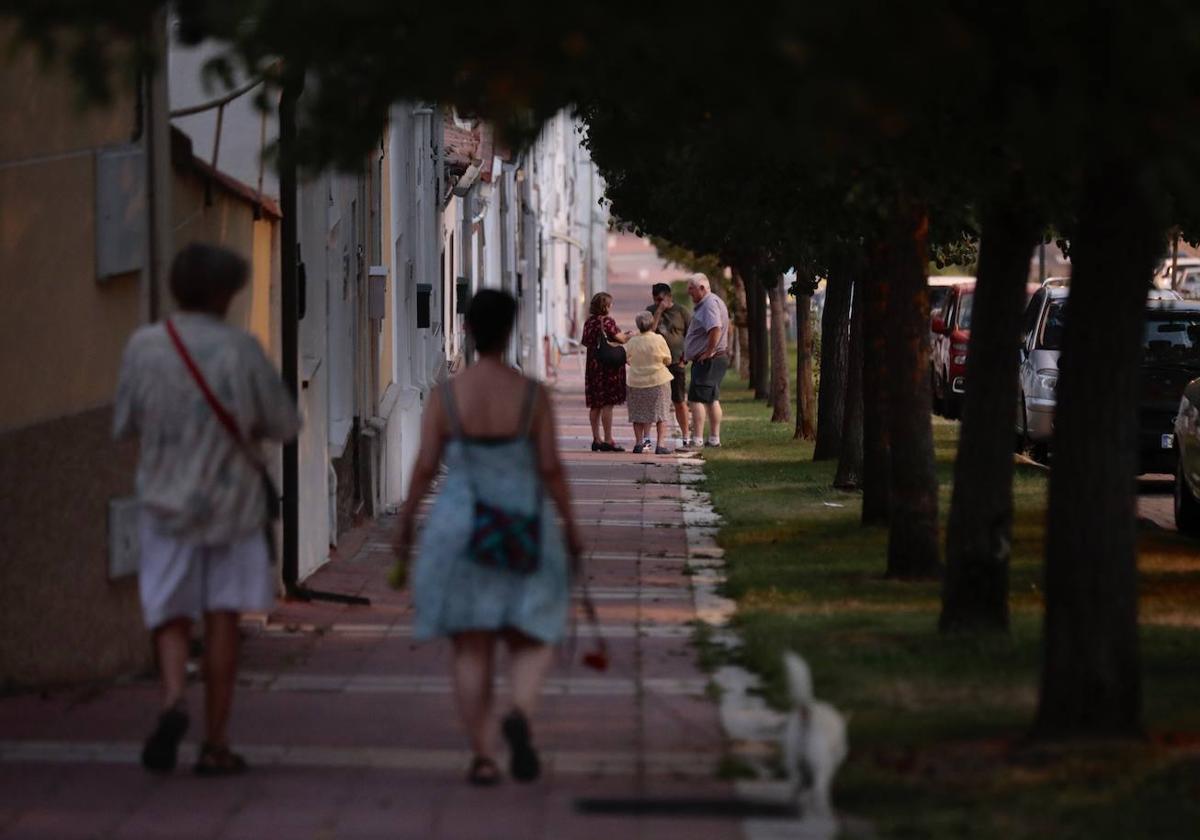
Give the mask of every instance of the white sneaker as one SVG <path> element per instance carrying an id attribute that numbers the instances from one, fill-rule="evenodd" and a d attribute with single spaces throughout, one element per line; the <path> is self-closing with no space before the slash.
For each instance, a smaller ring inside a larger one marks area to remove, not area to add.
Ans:
<path id="1" fill-rule="evenodd" d="M 653 443 L 651 439 L 648 437 L 643 439 L 642 444 L 643 450 L 652 450 L 655 448 Z"/>
<path id="2" fill-rule="evenodd" d="M 708 437 L 704 445 L 707 447 L 719 448 L 721 445 L 720 439 L 716 437 Z"/>

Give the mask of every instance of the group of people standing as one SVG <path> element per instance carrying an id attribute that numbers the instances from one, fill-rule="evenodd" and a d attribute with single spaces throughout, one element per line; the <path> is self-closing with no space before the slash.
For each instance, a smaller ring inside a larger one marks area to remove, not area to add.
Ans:
<path id="1" fill-rule="evenodd" d="M 613 297 L 605 291 L 593 296 L 581 340 L 586 348 L 585 397 L 593 438 L 591 451 L 625 452 L 612 436 L 613 406 L 626 404 L 634 433 L 633 453 L 672 454 L 665 444 L 666 425 L 673 415 L 679 427 L 683 450 L 720 446 L 720 384 L 728 368 L 730 320 L 725 302 L 712 291 L 708 278 L 699 272 L 688 279 L 687 292 L 694 306 L 691 312 L 674 301 L 670 285 L 658 283 L 651 288 L 653 303 L 635 317 L 636 331 L 622 331 L 611 315 Z M 614 346 L 623 346 L 624 353 L 614 352 Z M 706 423 L 710 427 L 707 439 L 704 435 Z M 690 384 L 687 375 L 687 365 L 691 366 Z"/>

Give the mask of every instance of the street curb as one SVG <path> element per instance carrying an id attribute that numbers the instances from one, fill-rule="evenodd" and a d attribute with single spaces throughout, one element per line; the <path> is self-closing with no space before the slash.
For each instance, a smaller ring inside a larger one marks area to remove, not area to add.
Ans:
<path id="1" fill-rule="evenodd" d="M 719 716 L 728 747 L 728 755 L 755 772 L 756 778 L 735 783 L 736 794 L 741 801 L 779 805 L 793 805 L 795 800 L 788 783 L 776 780 L 770 766 L 778 753 L 778 741 L 786 720 L 785 715 L 769 707 L 758 691 L 760 678 L 738 665 L 723 665 L 711 677 L 720 691 Z M 737 612 L 737 603 L 719 593 L 725 579 L 725 553 L 716 540 L 723 520 L 713 507 L 710 493 L 695 486 L 704 480 L 703 460 L 689 459 L 679 463 L 682 505 L 687 538 L 687 558 L 697 619 L 707 627 L 709 641 L 732 651 L 740 646 L 740 640 L 728 624 Z M 742 820 L 741 829 L 744 840 L 831 840 L 840 835 L 866 838 L 874 835 L 868 823 L 855 818 L 802 815 L 797 818 L 757 818 Z"/>

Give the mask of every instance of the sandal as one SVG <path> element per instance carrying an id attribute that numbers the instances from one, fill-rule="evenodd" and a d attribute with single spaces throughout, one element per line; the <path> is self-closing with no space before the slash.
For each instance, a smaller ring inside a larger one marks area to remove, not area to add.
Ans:
<path id="1" fill-rule="evenodd" d="M 466 779 L 471 785 L 483 787 L 496 786 L 500 781 L 500 773 L 496 764 L 491 758 L 483 756 L 475 756 L 472 762 Z"/>
<path id="2" fill-rule="evenodd" d="M 149 771 L 159 773 L 168 773 L 176 767 L 179 744 L 189 725 L 188 715 L 181 706 L 177 705 L 162 712 L 155 730 L 146 740 L 141 756 L 143 767 Z"/>
<path id="3" fill-rule="evenodd" d="M 196 775 L 213 777 L 235 775 L 245 772 L 248 768 L 248 764 L 242 756 L 233 752 L 226 746 L 220 746 L 204 743 L 201 748 L 199 757 L 193 769 Z"/>
<path id="4" fill-rule="evenodd" d="M 510 749 L 510 773 L 514 779 L 523 782 L 531 782 L 540 775 L 540 760 L 537 752 L 532 746 L 530 729 L 527 718 L 520 710 L 515 710 L 503 719 L 502 731 Z"/>

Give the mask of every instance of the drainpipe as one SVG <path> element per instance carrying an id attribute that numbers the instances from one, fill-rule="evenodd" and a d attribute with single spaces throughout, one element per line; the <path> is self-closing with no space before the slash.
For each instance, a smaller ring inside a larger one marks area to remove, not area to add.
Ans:
<path id="1" fill-rule="evenodd" d="M 145 322 L 154 322 L 161 316 L 163 308 L 161 298 L 167 260 L 171 258 L 170 191 L 170 144 L 169 99 L 167 73 L 167 10 L 161 9 L 152 16 L 149 36 L 154 49 L 164 60 L 146 75 L 142 100 L 143 140 L 145 152 L 146 180 L 147 247 L 146 284 L 142 308 Z"/>
<path id="2" fill-rule="evenodd" d="M 288 68 L 285 72 L 279 105 L 279 178 L 281 218 L 280 224 L 281 310 L 281 349 L 283 378 L 294 399 L 299 399 L 298 336 L 299 305 L 298 294 L 297 171 L 295 156 L 296 126 L 296 103 L 304 84 L 303 72 Z M 298 588 L 299 452 L 298 440 L 284 443 L 282 472 L 283 482 L 282 519 L 283 534 L 282 577 L 287 594 L 292 597 Z"/>

